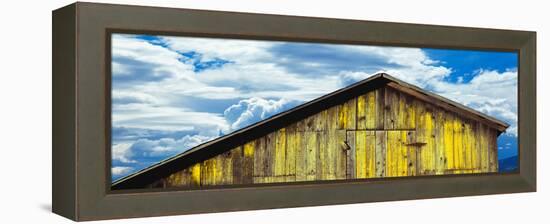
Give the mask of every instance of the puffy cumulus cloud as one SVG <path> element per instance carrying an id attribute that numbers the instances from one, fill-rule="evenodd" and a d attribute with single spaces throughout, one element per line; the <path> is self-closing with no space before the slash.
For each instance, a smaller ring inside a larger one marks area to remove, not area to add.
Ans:
<path id="1" fill-rule="evenodd" d="M 270 117 L 280 112 L 285 111 L 296 106 L 301 103 L 297 101 L 290 101 L 285 99 L 273 100 L 266 99 L 255 97 L 249 99 L 241 100 L 236 104 L 231 106 L 224 111 L 224 115 L 227 120 L 231 123 L 231 129 L 236 130 L 249 125 L 265 119 Z"/>

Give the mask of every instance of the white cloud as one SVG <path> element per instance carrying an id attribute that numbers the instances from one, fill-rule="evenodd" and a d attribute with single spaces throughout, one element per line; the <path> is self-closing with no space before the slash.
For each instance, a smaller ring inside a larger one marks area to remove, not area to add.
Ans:
<path id="1" fill-rule="evenodd" d="M 112 100 L 116 103 L 124 104 L 133 103 L 155 103 L 159 102 L 159 99 L 153 95 L 142 92 L 134 91 L 123 91 L 115 90 L 113 91 L 112 92 Z"/>
<path id="2" fill-rule="evenodd" d="M 132 104 L 123 104 L 113 105 L 113 109 L 112 120 L 113 126 L 129 128 L 151 129 L 169 131 L 195 130 L 204 135 L 217 135 L 220 129 L 223 131 L 228 130 L 229 126 L 221 114 L 205 112 L 197 112 L 189 110 L 185 108 L 179 108 L 174 106 L 154 105 L 134 103 Z"/>
<path id="3" fill-rule="evenodd" d="M 112 62 L 111 67 L 112 65 L 112 75 L 117 76 L 122 76 L 131 75 L 131 73 L 126 65 L 122 64 L 123 63 Z"/>
<path id="4" fill-rule="evenodd" d="M 111 172 L 113 176 L 113 177 L 117 178 L 128 174 L 134 170 L 132 167 L 122 166 L 116 166 L 111 168 Z"/>
<path id="5" fill-rule="evenodd" d="M 207 136 L 195 135 L 193 136 L 187 135 L 179 139 L 167 138 L 163 138 L 156 140 L 144 139 L 140 139 L 134 142 L 130 148 L 130 152 L 131 158 L 140 157 L 158 157 L 163 155 L 179 153 L 184 151 L 209 140 L 213 138 L 212 136 Z"/>
<path id="6" fill-rule="evenodd" d="M 119 34 L 113 35 L 112 42 L 113 49 L 112 52 L 112 58 L 124 58 L 144 62 L 158 66 L 158 70 L 154 69 L 156 71 L 162 71 L 164 70 L 177 72 L 178 71 L 185 71 L 191 69 L 191 65 L 180 63 L 178 53 L 156 45 L 151 44 L 144 40 L 137 39 L 132 35 L 124 35 Z M 120 64 L 113 67 L 120 68 Z M 142 74 L 134 74 L 138 76 Z M 149 75 L 155 75 L 154 73 Z"/>
<path id="7" fill-rule="evenodd" d="M 119 143 L 117 144 L 113 144 L 112 147 L 112 160 L 116 160 L 125 163 L 134 163 L 137 161 L 134 161 L 128 158 L 129 153 L 130 154 L 129 150 L 132 145 L 131 143 Z"/>
<path id="8" fill-rule="evenodd" d="M 277 100 L 268 100 L 258 97 L 254 97 L 249 99 L 241 100 L 238 103 L 231 106 L 224 111 L 225 118 L 231 123 L 231 129 L 236 130 L 267 118 L 278 113 L 294 107 L 300 103 L 296 101 L 289 101 L 284 98 Z"/>
<path id="9" fill-rule="evenodd" d="M 232 59 L 238 59 L 239 63 L 245 63 L 251 61 L 255 61 L 269 59 L 272 55 L 266 50 L 277 42 L 245 40 L 229 39 L 205 38 L 175 37 L 170 37 L 166 36 L 162 38 L 172 49 L 183 52 L 197 52 L 201 54 L 205 60 L 210 60 L 215 58 Z"/>
<path id="10" fill-rule="evenodd" d="M 431 60 L 425 52 L 418 48 L 392 47 L 360 46 L 348 46 L 348 47 L 367 55 L 374 55 L 389 63 L 395 64 L 397 66 L 387 66 L 369 73 L 364 71 L 342 71 L 340 75 L 347 76 L 351 78 L 355 77 L 355 81 L 366 78 L 375 73 L 384 72 L 400 79 L 416 85 L 421 85 L 432 80 L 442 80 L 446 77 L 451 74 L 452 70 L 443 66 L 437 65 L 437 61 Z"/>

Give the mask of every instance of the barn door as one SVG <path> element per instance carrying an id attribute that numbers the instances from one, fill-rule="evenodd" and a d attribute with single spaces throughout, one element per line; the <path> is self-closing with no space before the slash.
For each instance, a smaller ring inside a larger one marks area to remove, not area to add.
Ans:
<path id="1" fill-rule="evenodd" d="M 383 177 L 414 176 L 417 174 L 417 153 L 421 145 L 415 141 L 415 131 L 409 130 L 405 131 L 401 130 L 358 130 L 356 131 L 347 131 L 346 142 L 348 147 L 347 154 L 347 178 L 366 178 Z"/>

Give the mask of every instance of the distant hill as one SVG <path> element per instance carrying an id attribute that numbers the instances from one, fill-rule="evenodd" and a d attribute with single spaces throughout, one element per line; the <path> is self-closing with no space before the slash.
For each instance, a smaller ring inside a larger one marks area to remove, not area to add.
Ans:
<path id="1" fill-rule="evenodd" d="M 499 163 L 499 172 L 513 172 L 517 170 L 518 168 L 518 157 L 516 156 L 511 156 L 513 157 L 506 158 L 498 161 Z"/>

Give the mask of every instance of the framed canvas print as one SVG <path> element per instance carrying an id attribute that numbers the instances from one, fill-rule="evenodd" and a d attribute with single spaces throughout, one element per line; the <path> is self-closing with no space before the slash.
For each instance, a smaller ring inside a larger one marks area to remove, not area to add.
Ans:
<path id="1" fill-rule="evenodd" d="M 368 202 L 536 191 L 535 119 L 536 37 L 535 32 L 283 16 L 85 3 L 75 3 L 53 12 L 53 212 L 75 220 L 88 220 Z"/>

